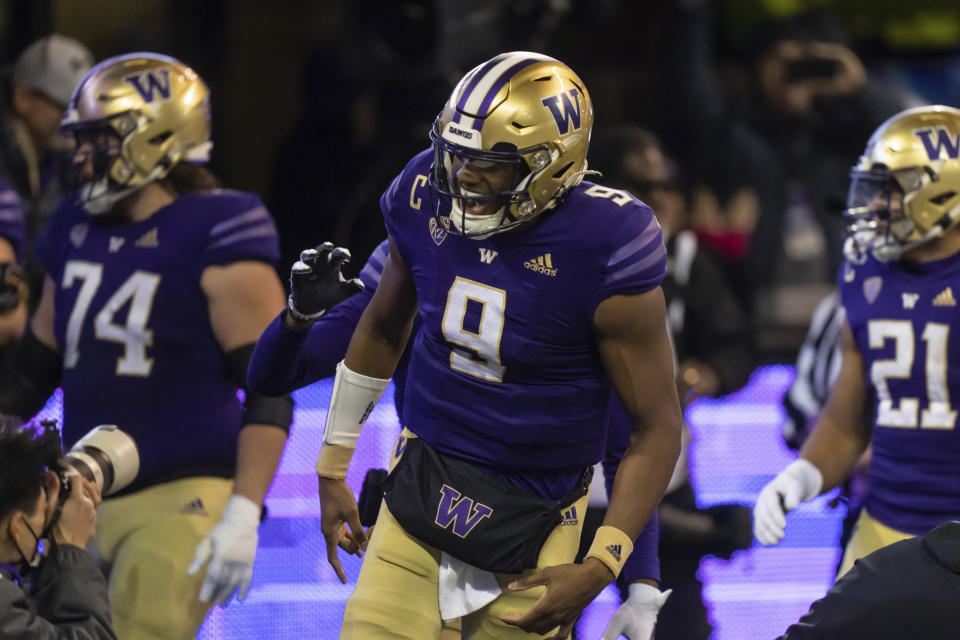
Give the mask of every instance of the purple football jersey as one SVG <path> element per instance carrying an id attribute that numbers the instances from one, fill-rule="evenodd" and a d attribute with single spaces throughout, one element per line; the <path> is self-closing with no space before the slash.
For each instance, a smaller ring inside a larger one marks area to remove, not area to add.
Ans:
<path id="1" fill-rule="evenodd" d="M 872 516 L 889 527 L 913 534 L 922 534 L 943 521 L 960 519 L 960 433 L 956 429 L 957 408 L 960 404 L 960 330 L 960 318 L 952 285 L 960 282 L 960 254 L 929 263 L 880 263 L 871 257 L 862 265 L 847 263 L 840 269 L 839 284 L 841 298 L 857 346 L 863 358 L 873 424 L 870 481 L 865 507 Z"/>
<path id="2" fill-rule="evenodd" d="M 0 178 L 0 237 L 8 241 L 11 245 L 16 256 L 19 261 L 24 260 L 24 247 L 26 232 L 25 216 L 22 200 L 10 183 Z"/>
<path id="3" fill-rule="evenodd" d="M 586 182 L 573 189 L 561 206 L 547 213 L 534 227 L 477 241 L 451 233 L 434 219 L 427 179 L 433 152 L 416 155 L 383 195 L 380 202 L 389 231 L 415 280 L 422 329 L 416 335 L 409 368 L 405 404 L 406 425 L 439 450 L 502 472 L 570 472 L 603 459 L 611 388 L 595 345 L 593 314 L 599 303 L 615 294 L 637 294 L 657 287 L 666 273 L 666 254 L 658 224 L 650 208 L 626 193 Z"/>
<path id="4" fill-rule="evenodd" d="M 64 441 L 67 447 L 97 424 L 115 424 L 133 436 L 142 455 L 140 473 L 130 491 L 167 477 L 198 474 L 229 475 L 234 467 L 242 409 L 210 322 L 207 298 L 199 283 L 205 267 L 249 259 L 275 263 L 280 255 L 274 222 L 258 196 L 244 192 L 221 190 L 186 194 L 144 221 L 132 223 L 91 216 L 66 200 L 59 206 L 37 248 L 38 256 L 55 285 L 55 333 L 64 364 L 61 384 L 64 392 Z"/>

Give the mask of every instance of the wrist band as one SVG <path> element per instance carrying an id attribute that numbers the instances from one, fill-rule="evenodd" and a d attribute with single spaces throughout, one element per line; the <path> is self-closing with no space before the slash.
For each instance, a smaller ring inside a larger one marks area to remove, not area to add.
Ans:
<path id="1" fill-rule="evenodd" d="M 597 531 L 586 557 L 593 557 L 599 560 L 610 569 L 616 579 L 633 549 L 633 542 L 627 534 L 618 528 L 610 526 L 600 526 Z"/>
<path id="2" fill-rule="evenodd" d="M 324 444 L 318 457 L 316 465 L 316 471 L 318 475 L 326 478 L 337 479 L 345 479 L 350 462 L 355 449 L 344 445 L 328 444 Z"/>

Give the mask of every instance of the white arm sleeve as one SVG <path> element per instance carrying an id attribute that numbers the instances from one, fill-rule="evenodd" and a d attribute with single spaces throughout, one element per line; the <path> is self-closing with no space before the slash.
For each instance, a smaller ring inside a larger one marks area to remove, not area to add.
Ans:
<path id="1" fill-rule="evenodd" d="M 390 380 L 370 377 L 355 372 L 346 367 L 345 360 L 337 364 L 337 371 L 326 421 L 323 439 L 324 444 L 340 445 L 352 448 L 356 446 L 356 441 L 363 424 L 378 401 Z"/>

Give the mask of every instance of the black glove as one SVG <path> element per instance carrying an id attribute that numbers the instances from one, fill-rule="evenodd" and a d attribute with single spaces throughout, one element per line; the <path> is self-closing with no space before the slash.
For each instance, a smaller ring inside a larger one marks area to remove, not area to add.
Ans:
<path id="1" fill-rule="evenodd" d="M 17 308 L 22 299 L 22 292 L 27 283 L 25 272 L 20 266 L 14 263 L 0 263 L 0 314 L 6 313 L 12 311 Z"/>
<path id="2" fill-rule="evenodd" d="M 288 308 L 295 319 L 303 321 L 316 319 L 333 306 L 364 288 L 363 283 L 358 279 L 345 280 L 341 273 L 341 267 L 350 261 L 350 251 L 326 242 L 313 249 L 301 251 L 300 260 L 293 265 L 290 276 L 291 293 L 288 299 Z"/>

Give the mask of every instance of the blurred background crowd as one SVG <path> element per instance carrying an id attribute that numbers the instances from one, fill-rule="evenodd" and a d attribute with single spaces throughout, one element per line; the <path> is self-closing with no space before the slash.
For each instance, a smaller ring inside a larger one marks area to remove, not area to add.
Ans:
<path id="1" fill-rule="evenodd" d="M 329 240 L 352 249 L 356 271 L 386 235 L 377 199 L 407 158 L 428 146 L 427 131 L 457 79 L 472 67 L 504 50 L 532 50 L 554 56 L 575 69 L 590 90 L 597 113 L 589 165 L 604 174 L 597 182 L 630 191 L 653 207 L 666 234 L 671 274 L 664 286 L 679 362 L 677 381 L 684 399 L 727 394 L 743 386 L 758 365 L 794 362 L 816 305 L 831 293 L 841 258 L 841 219 L 850 171 L 872 130 L 902 108 L 934 102 L 960 107 L 960 5 L 950 0 L 643 0 L 275 0 L 269 4 L 251 0 L 0 0 L 0 43 L 5 111 L 0 136 L 0 177 L 21 195 L 28 218 L 27 256 L 58 196 L 58 147 L 44 131 L 43 116 L 54 129 L 65 100 L 42 86 L 44 59 L 18 64 L 31 42 L 54 32 L 83 42 L 96 60 L 128 51 L 149 50 L 172 55 L 195 69 L 211 85 L 215 139 L 212 168 L 226 186 L 261 193 L 275 218 L 281 239 L 281 274 L 288 273 L 300 250 Z M 664 582 L 676 592 L 659 621 L 666 638 L 707 638 L 711 629 L 701 599 L 697 568 L 703 554 L 726 557 L 751 543 L 746 508 L 700 508 L 682 464 L 661 512 Z M 811 336 L 821 364 L 801 367 L 804 400 L 790 403 L 786 443 L 795 448 L 829 383 L 832 337 L 823 327 Z"/>
<path id="2" fill-rule="evenodd" d="M 406 158 L 427 145 L 426 131 L 456 79 L 475 64 L 507 49 L 538 50 L 565 61 L 584 78 L 595 102 L 596 122 L 590 165 L 652 204 L 673 201 L 678 217 L 669 224 L 695 231 L 701 247 L 719 262 L 751 324 L 761 361 L 791 360 L 815 305 L 833 281 L 840 255 L 840 213 L 845 197 L 847 173 L 874 127 L 901 108 L 928 102 L 960 104 L 960 7 L 947 0 L 928 0 L 907 4 L 890 0 L 647 0 L 639 3 L 620 0 L 380 0 L 338 1 L 282 0 L 266 8 L 251 0 L 142 0 L 135 3 L 108 1 L 6 0 L 0 4 L 0 59 L 9 64 L 35 39 L 55 31 L 82 41 L 98 59 L 132 50 L 159 50 L 191 64 L 212 87 L 217 146 L 212 167 L 227 186 L 257 191 L 265 196 L 281 232 L 284 273 L 300 249 L 328 239 L 352 248 L 358 268 L 384 235 L 376 198 Z M 642 127 L 653 138 L 618 144 L 655 145 L 663 156 L 662 167 L 632 159 L 627 167 L 613 167 L 615 149 L 596 141 L 624 124 Z"/>

